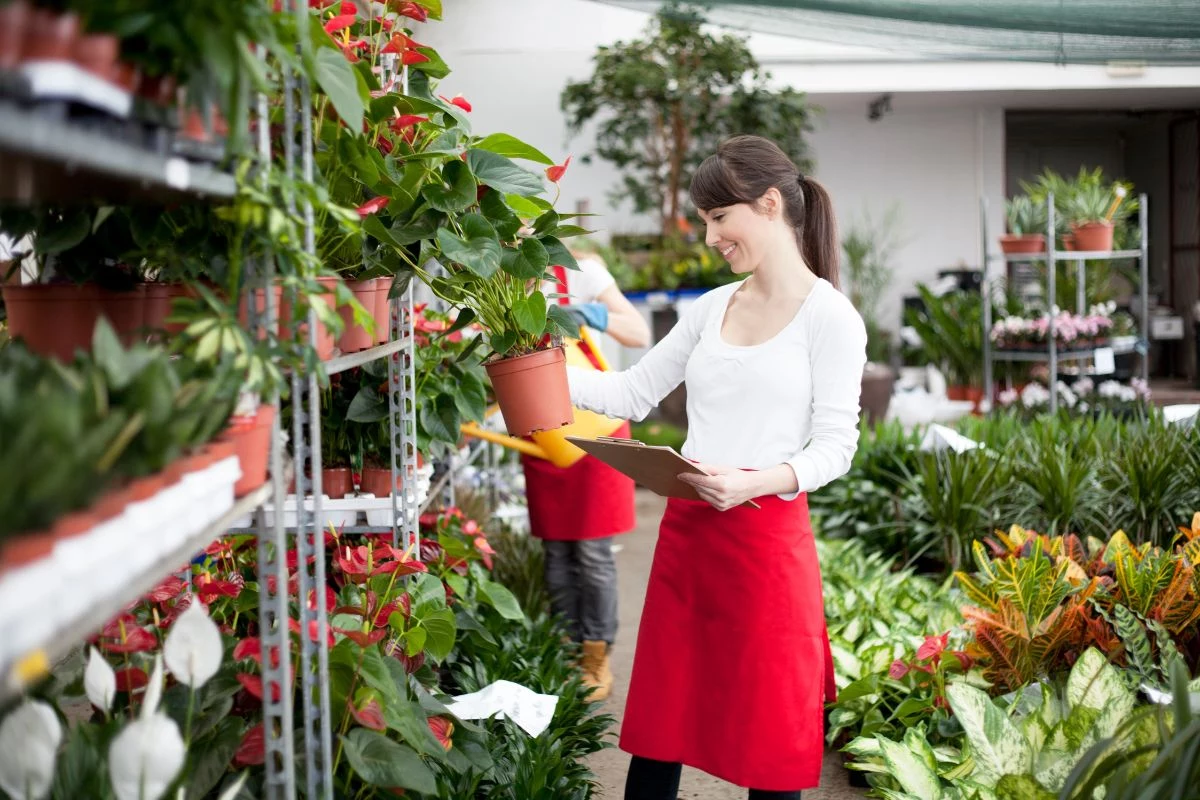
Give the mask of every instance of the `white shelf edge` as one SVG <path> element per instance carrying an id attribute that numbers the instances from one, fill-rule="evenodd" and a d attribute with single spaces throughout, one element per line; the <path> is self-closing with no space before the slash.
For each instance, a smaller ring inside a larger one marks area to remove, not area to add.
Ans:
<path id="1" fill-rule="evenodd" d="M 323 363 L 327 374 L 332 375 L 386 357 L 403 349 L 409 343 L 409 337 L 402 338 L 355 353 L 334 357 Z"/>

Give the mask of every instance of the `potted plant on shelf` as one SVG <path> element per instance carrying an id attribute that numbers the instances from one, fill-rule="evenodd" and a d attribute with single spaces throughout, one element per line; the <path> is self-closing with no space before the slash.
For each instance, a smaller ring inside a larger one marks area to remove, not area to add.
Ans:
<path id="1" fill-rule="evenodd" d="M 931 362 L 944 371 L 948 382 L 947 395 L 951 400 L 969 400 L 974 403 L 976 412 L 982 397 L 982 365 L 983 349 L 982 295 L 977 292 L 956 290 L 937 297 L 925 284 L 918 284 L 917 288 L 922 302 L 922 308 L 906 308 L 905 320 L 917 333 Z"/>
<path id="2" fill-rule="evenodd" d="M 1007 255 L 1044 252 L 1046 248 L 1045 233 L 1047 222 L 1046 210 L 1044 204 L 1038 204 L 1026 195 L 1017 195 L 1006 201 L 1006 216 L 1009 233 L 1001 236 L 999 240 L 1002 251 Z"/>
<path id="3" fill-rule="evenodd" d="M 1117 183 L 1107 186 L 1096 183 L 1089 183 L 1078 188 L 1069 205 L 1070 221 L 1076 250 L 1090 252 L 1110 252 L 1113 246 L 1114 216 L 1123 204 L 1128 190 L 1123 184 Z"/>

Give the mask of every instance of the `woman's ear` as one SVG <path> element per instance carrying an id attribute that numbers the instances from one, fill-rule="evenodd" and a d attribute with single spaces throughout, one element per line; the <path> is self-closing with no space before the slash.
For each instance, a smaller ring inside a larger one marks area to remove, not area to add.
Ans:
<path id="1" fill-rule="evenodd" d="M 760 212 L 766 215 L 771 220 L 778 218 L 784 208 L 782 196 L 779 190 L 775 187 L 771 187 L 759 198 L 758 205 Z"/>

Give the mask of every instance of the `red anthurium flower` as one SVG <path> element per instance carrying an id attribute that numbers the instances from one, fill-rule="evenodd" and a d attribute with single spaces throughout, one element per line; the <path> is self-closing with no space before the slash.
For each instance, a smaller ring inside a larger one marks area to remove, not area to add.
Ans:
<path id="1" fill-rule="evenodd" d="M 325 586 L 325 607 L 327 611 L 335 606 L 337 600 L 336 595 L 331 587 Z M 308 600 L 308 608 L 312 610 L 317 609 L 315 589 L 309 591 Z"/>
<path id="2" fill-rule="evenodd" d="M 415 50 L 405 50 L 401 56 L 401 63 L 404 65 L 412 65 L 430 61 L 429 57 Z"/>
<path id="3" fill-rule="evenodd" d="M 319 640 L 319 622 L 315 619 L 308 622 L 308 636 L 310 640 L 315 643 Z M 289 631 L 298 635 L 301 633 L 300 623 L 294 618 L 289 618 Z M 335 643 L 332 631 L 326 628 L 326 645 L 331 648 Z"/>
<path id="4" fill-rule="evenodd" d="M 345 0 L 341 3 L 340 12 L 343 15 L 357 15 L 358 9 L 356 3 L 349 0 Z"/>
<path id="5" fill-rule="evenodd" d="M 383 629 L 376 630 L 366 633 L 358 630 L 335 628 L 333 630 L 345 636 L 360 646 L 364 648 L 379 642 L 387 635 L 387 631 Z"/>
<path id="6" fill-rule="evenodd" d="M 205 554 L 211 557 L 220 558 L 232 556 L 232 545 L 228 540 L 218 539 L 213 542 L 205 548 Z"/>
<path id="7" fill-rule="evenodd" d="M 888 675 L 890 679 L 898 680 L 904 677 L 909 671 L 908 665 L 902 659 L 897 659 L 891 664 Z"/>
<path id="8" fill-rule="evenodd" d="M 961 665 L 963 670 L 970 670 L 974 663 L 974 659 L 964 651 L 950 651 L 950 654 L 957 658 Z"/>
<path id="9" fill-rule="evenodd" d="M 377 141 L 376 146 L 377 150 L 385 157 L 391 154 L 394 148 L 392 141 L 387 136 L 381 136 Z"/>
<path id="10" fill-rule="evenodd" d="M 483 562 L 488 569 L 492 569 L 493 564 L 491 556 L 495 555 L 496 551 L 492 548 L 485 537 L 481 536 L 477 536 L 474 540 L 474 544 L 477 550 L 481 555 Z"/>
<path id="11" fill-rule="evenodd" d="M 135 667 L 131 667 L 118 670 L 115 673 L 117 690 L 122 692 L 131 693 L 136 690 L 145 687 L 148 683 L 149 679 L 147 674 L 143 669 Z"/>
<path id="12" fill-rule="evenodd" d="M 265 760 L 265 733 L 264 724 L 260 723 L 247 731 L 233 758 L 233 764 L 238 767 L 262 765 Z"/>
<path id="13" fill-rule="evenodd" d="M 232 656 L 235 661 L 246 659 L 252 659 L 261 664 L 261 640 L 257 637 L 248 637 L 239 641 L 235 647 Z"/>
<path id="14" fill-rule="evenodd" d="M 478 524 L 475 520 L 469 519 L 463 523 L 462 530 L 465 535 L 474 535 L 480 532 L 480 528 Z"/>
<path id="15" fill-rule="evenodd" d="M 377 700 L 372 699 L 361 708 L 356 708 L 353 702 L 348 699 L 348 707 L 355 720 L 362 726 L 379 731 L 384 731 L 387 727 L 382 715 L 382 710 Z"/>
<path id="16" fill-rule="evenodd" d="M 235 598 L 239 596 L 245 584 L 244 578 L 235 572 L 230 580 L 222 580 L 214 579 L 209 573 L 202 573 L 195 578 L 194 585 L 197 593 L 203 602 L 208 603 L 218 597 L 226 597 Z"/>
<path id="17" fill-rule="evenodd" d="M 399 612 L 407 619 L 411 613 L 411 599 L 406 593 L 401 595 L 399 601 L 394 601 L 385 605 L 376 612 L 373 618 L 373 625 L 378 628 L 385 628 L 392 613 Z"/>
<path id="18" fill-rule="evenodd" d="M 564 162 L 560 165 L 556 165 L 546 168 L 545 172 L 548 178 L 551 182 L 558 183 L 566 172 L 571 160 L 571 156 L 568 156 Z"/>
<path id="19" fill-rule="evenodd" d="M 361 218 L 377 213 L 388 205 L 391 199 L 385 196 L 381 196 L 372 199 L 357 208 L 356 210 Z"/>
<path id="20" fill-rule="evenodd" d="M 237 673 L 236 678 L 245 690 L 252 696 L 261 701 L 263 698 L 263 684 L 261 676 L 248 673 Z"/>
<path id="21" fill-rule="evenodd" d="M 149 593 L 146 597 L 147 600 L 160 603 L 169 601 L 177 597 L 183 592 L 186 587 L 186 582 L 175 576 L 170 576 L 164 580 Z"/>
<path id="22" fill-rule="evenodd" d="M 123 635 L 114 637 L 114 641 L 101 641 L 100 645 L 102 649 L 112 653 L 129 653 L 146 652 L 156 649 L 159 643 L 157 637 L 152 633 L 144 628 L 135 626 L 126 629 Z"/>
<path id="23" fill-rule="evenodd" d="M 394 25 L 393 21 L 389 18 L 384 17 L 379 20 L 380 24 L 382 28 L 385 32 L 389 32 L 393 29 Z"/>
<path id="24" fill-rule="evenodd" d="M 447 99 L 446 97 L 439 95 L 440 99 L 447 103 L 458 107 L 468 113 L 472 111 L 472 105 L 460 94 L 451 99 Z"/>
<path id="25" fill-rule="evenodd" d="M 328 34 L 332 34 L 350 27 L 356 22 L 356 18 L 355 14 L 343 14 L 332 18 L 324 24 L 324 28 Z"/>
<path id="26" fill-rule="evenodd" d="M 428 17 L 428 11 L 416 2 L 401 2 L 396 9 L 399 15 L 411 18 L 419 22 L 425 22 Z"/>
<path id="27" fill-rule="evenodd" d="M 427 723 L 430 729 L 441 745 L 448 751 L 452 748 L 452 740 L 451 738 L 454 728 L 453 722 L 444 717 L 436 716 L 427 719 Z"/>
<path id="28" fill-rule="evenodd" d="M 940 636 L 927 636 L 924 642 L 917 651 L 917 658 L 922 661 L 939 657 L 944 650 L 947 644 L 949 633 L 948 631 Z"/>
<path id="29" fill-rule="evenodd" d="M 427 45 L 422 44 L 412 39 L 404 33 L 400 31 L 396 31 L 391 34 L 388 43 L 379 51 L 382 53 L 401 53 L 427 47 Z"/>

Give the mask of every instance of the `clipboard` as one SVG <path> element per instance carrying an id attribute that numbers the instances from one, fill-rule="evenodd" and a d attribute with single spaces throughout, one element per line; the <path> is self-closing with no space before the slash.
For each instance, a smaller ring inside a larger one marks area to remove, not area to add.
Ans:
<path id="1" fill-rule="evenodd" d="M 710 475 L 670 447 L 649 445 L 637 440 L 608 437 L 598 437 L 594 439 L 566 436 L 567 440 L 660 496 L 694 500 L 702 500 L 695 487 L 678 479 L 678 475 L 684 473 Z M 757 509 L 762 508 L 752 500 L 741 505 Z"/>

